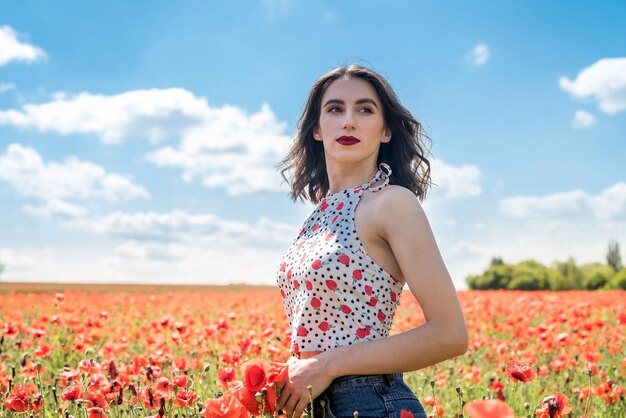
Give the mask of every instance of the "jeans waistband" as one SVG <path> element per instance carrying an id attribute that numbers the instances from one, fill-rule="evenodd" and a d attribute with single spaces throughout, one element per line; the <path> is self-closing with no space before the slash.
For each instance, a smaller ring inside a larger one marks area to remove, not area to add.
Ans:
<path id="1" fill-rule="evenodd" d="M 403 373 L 396 373 L 394 374 L 386 374 L 364 375 L 351 375 L 341 376 L 336 378 L 332 381 L 331 385 L 339 385 L 350 384 L 351 382 L 355 384 L 376 383 L 385 383 L 393 387 L 395 380 L 402 379 Z"/>

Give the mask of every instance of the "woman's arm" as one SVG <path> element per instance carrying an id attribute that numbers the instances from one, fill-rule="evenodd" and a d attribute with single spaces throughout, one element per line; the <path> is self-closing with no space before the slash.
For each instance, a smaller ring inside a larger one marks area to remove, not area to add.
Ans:
<path id="1" fill-rule="evenodd" d="M 423 368 L 464 353 L 467 349 L 468 339 L 465 321 L 453 283 L 440 254 L 427 218 L 419 202 L 409 190 L 401 187 L 389 187 L 377 202 L 375 223 L 379 226 L 379 235 L 388 242 L 412 293 L 422 308 L 426 322 L 415 328 L 388 338 L 333 349 L 316 356 L 327 369 L 332 377 L 354 374 L 378 374 L 404 372 Z"/>
<path id="2" fill-rule="evenodd" d="M 468 344 L 468 336 L 464 318 L 454 286 L 440 254 L 426 216 L 419 202 L 409 190 L 401 187 L 389 186 L 378 199 L 374 211 L 376 218 L 372 220 L 379 228 L 378 234 L 388 242 L 410 290 L 422 308 L 426 322 L 411 330 L 386 338 L 332 349 L 305 360 L 297 360 L 290 364 L 289 380 L 278 402 L 279 406 L 285 406 L 299 416 L 308 400 L 307 385 L 313 386 L 313 397 L 318 396 L 336 377 L 355 374 L 383 374 L 403 372 L 420 369 L 466 352 Z"/>

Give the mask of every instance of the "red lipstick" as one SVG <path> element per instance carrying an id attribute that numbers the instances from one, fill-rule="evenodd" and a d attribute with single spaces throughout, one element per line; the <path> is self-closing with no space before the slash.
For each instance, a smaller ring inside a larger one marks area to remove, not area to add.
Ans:
<path id="1" fill-rule="evenodd" d="M 343 145 L 353 145 L 361 141 L 356 138 L 351 136 L 342 136 L 338 138 L 337 141 L 338 142 Z"/>

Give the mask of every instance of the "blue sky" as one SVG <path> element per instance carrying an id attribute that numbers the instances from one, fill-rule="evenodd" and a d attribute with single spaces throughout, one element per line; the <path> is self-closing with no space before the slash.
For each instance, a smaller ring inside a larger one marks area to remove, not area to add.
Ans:
<path id="1" fill-rule="evenodd" d="M 432 139 L 433 181 L 438 184 L 423 203 L 445 262 L 458 288 L 465 288 L 464 276 L 481 272 L 495 255 L 513 263 L 532 257 L 547 264 L 572 256 L 580 263 L 603 261 L 610 238 L 626 244 L 626 3 L 619 1 L 522 1 L 516 2 L 384 1 L 348 2 L 277 0 L 237 2 L 164 1 L 52 3 L 43 1 L 0 3 L 0 260 L 7 265 L 3 280 L 162 283 L 273 283 L 277 263 L 312 206 L 292 202 L 274 167 L 290 144 L 309 87 L 321 74 L 339 65 L 355 62 L 371 66 L 389 79 L 403 102 L 425 126 Z"/>

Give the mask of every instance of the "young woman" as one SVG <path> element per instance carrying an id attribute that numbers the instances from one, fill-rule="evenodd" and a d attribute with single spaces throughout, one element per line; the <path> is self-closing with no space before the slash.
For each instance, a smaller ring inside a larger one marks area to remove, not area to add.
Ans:
<path id="1" fill-rule="evenodd" d="M 331 70 L 313 85 L 299 123 L 294 144 L 282 163 L 282 176 L 290 183 L 292 199 L 300 198 L 317 204 L 280 263 L 277 280 L 292 333 L 292 356 L 289 361 L 289 378 L 282 386 L 277 404 L 289 418 L 301 416 L 310 402 L 309 384 L 315 401 L 315 417 L 352 417 L 355 410 L 362 417 L 399 417 L 403 408 L 417 416 L 425 416 L 421 403 L 402 380 L 402 372 L 417 370 L 465 353 L 468 343 L 466 325 L 453 283 L 441 257 L 427 219 L 417 197 L 423 201 L 430 182 L 430 164 L 425 155 L 421 125 L 399 101 L 392 88 L 382 76 L 367 67 L 352 65 Z M 426 322 L 418 327 L 390 337 L 389 331 L 405 283 L 421 306 Z M 284 175 L 291 170 L 291 181 Z"/>

